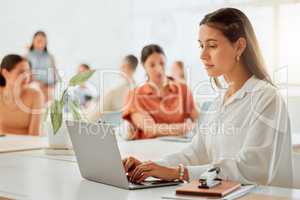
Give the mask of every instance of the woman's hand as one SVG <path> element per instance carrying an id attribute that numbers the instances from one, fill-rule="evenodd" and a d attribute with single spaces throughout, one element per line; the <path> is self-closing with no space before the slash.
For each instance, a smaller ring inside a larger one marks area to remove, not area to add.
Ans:
<path id="1" fill-rule="evenodd" d="M 147 178 L 149 177 L 153 177 L 168 181 L 171 181 L 179 178 L 179 173 L 177 168 L 170 168 L 162 166 L 159 165 L 151 161 L 147 161 L 137 165 L 133 171 L 129 172 L 128 176 L 130 181 L 133 182 L 139 183 L 143 181 Z"/>
<path id="2" fill-rule="evenodd" d="M 141 164 L 142 164 L 142 162 L 133 157 L 130 157 L 126 158 L 122 160 L 124 168 L 126 173 L 130 173 L 132 171 L 138 166 Z"/>

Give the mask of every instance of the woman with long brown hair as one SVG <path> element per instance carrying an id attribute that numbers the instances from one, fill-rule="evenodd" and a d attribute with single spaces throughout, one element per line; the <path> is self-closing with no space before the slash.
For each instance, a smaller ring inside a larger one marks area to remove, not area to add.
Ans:
<path id="1" fill-rule="evenodd" d="M 123 114 L 123 118 L 127 121 L 129 125 L 127 139 L 140 139 L 153 138 L 163 136 L 186 136 L 193 128 L 198 115 L 193 99 L 193 97 L 187 85 L 167 76 L 165 70 L 166 57 L 162 48 L 159 45 L 151 44 L 144 47 L 141 54 L 141 61 L 146 72 L 148 79 L 146 83 L 130 91 L 127 98 Z"/>
<path id="2" fill-rule="evenodd" d="M 29 87 L 31 72 L 31 68 L 30 64 L 27 59 L 18 55 L 11 54 L 5 56 L 2 60 L 0 66 L 0 134 L 12 134 L 33 135 L 37 135 L 41 134 L 41 119 L 43 100 L 42 95 L 40 91 L 33 88 Z"/>
<path id="3" fill-rule="evenodd" d="M 150 176 L 166 180 L 173 180 L 177 179 L 189 181 L 195 179 L 199 179 L 201 175 L 209 169 L 216 167 L 220 168 L 219 178 L 239 181 L 243 183 L 253 183 L 288 187 L 292 186 L 291 136 L 290 131 L 290 124 L 286 106 L 281 96 L 277 91 L 266 71 L 256 37 L 250 21 L 244 13 L 237 9 L 231 8 L 223 8 L 206 15 L 200 23 L 199 40 L 201 51 L 200 57 L 208 74 L 217 89 L 222 87 L 217 78 L 223 76 L 229 88 L 223 88 L 223 92 L 212 102 L 206 115 L 202 118 L 201 125 L 195 128 L 197 134 L 193 139 L 192 144 L 181 152 L 168 156 L 157 162 L 142 162 L 135 158 L 130 157 L 124 160 L 125 170 L 129 173 L 130 181 L 139 182 Z"/>
<path id="4" fill-rule="evenodd" d="M 29 49 L 27 56 L 26 56 L 31 63 L 32 67 L 32 71 L 33 81 L 37 83 L 42 91 L 44 96 L 45 103 L 53 99 L 54 88 L 56 81 L 56 70 L 55 61 L 53 56 L 48 50 L 48 45 L 47 36 L 45 32 L 41 31 L 37 31 L 34 35 L 32 41 L 32 43 Z"/>

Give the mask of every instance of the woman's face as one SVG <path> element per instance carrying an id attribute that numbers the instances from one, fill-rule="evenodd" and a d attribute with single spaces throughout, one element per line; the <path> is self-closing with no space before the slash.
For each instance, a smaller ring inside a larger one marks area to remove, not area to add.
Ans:
<path id="1" fill-rule="evenodd" d="M 42 51 L 45 49 L 47 43 L 46 38 L 42 35 L 38 35 L 34 37 L 33 43 L 33 47 L 35 50 Z"/>
<path id="2" fill-rule="evenodd" d="M 222 33 L 222 32 L 214 28 L 212 28 L 206 25 L 201 25 L 199 33 L 199 40 L 201 51 L 200 58 L 202 61 L 207 72 L 210 77 L 217 77 L 228 74 L 233 70 L 236 65 L 236 61 L 237 51 L 235 45 L 230 42 Z"/>
<path id="3" fill-rule="evenodd" d="M 30 83 L 31 77 L 31 70 L 28 62 L 26 61 L 21 61 L 10 71 L 8 71 L 5 69 L 2 70 L 2 73 L 6 81 L 6 83 L 8 86 L 17 87 L 21 88 L 28 85 Z"/>
<path id="4" fill-rule="evenodd" d="M 165 65 L 166 59 L 164 55 L 159 53 L 153 53 L 147 58 L 144 64 L 144 67 L 148 76 L 150 80 L 151 81 L 158 85 L 160 85 L 164 83 L 166 77 L 165 72 Z"/>

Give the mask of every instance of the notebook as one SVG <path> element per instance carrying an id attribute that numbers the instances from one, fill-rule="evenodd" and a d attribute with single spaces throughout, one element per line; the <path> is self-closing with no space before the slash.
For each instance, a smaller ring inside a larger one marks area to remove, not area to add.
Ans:
<path id="1" fill-rule="evenodd" d="M 185 195 L 195 195 L 202 196 L 219 197 L 223 197 L 232 192 L 240 188 L 241 186 L 241 184 L 237 182 L 231 181 L 222 181 L 221 184 L 215 187 L 208 189 L 198 188 L 199 184 L 198 180 L 195 180 L 191 182 L 180 187 L 176 189 L 176 194 Z"/>

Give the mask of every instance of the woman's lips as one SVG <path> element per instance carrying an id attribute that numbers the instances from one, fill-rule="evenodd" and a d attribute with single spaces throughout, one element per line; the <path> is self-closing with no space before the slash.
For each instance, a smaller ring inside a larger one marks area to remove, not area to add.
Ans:
<path id="1" fill-rule="evenodd" d="M 162 75 L 160 74 L 158 74 L 157 77 L 158 79 L 162 79 Z"/>
<path id="2" fill-rule="evenodd" d="M 209 69 L 215 66 L 211 64 L 203 64 L 205 65 L 205 69 Z"/>

